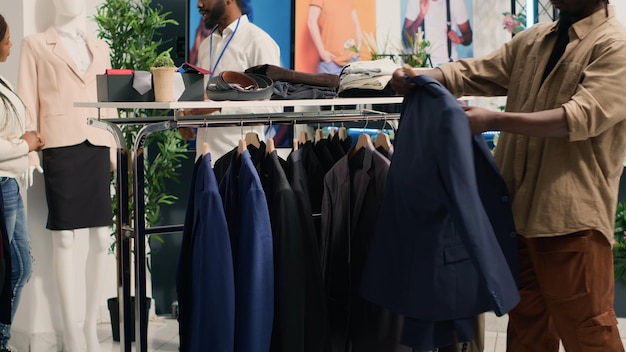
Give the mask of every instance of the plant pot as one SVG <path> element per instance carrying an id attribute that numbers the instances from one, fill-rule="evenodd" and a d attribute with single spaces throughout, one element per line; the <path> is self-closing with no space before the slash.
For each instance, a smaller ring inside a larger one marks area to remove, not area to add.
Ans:
<path id="1" fill-rule="evenodd" d="M 153 78 L 153 86 L 155 98 L 155 102 L 169 102 L 173 101 L 174 78 L 174 74 L 177 69 L 176 67 L 152 67 L 151 70 Z"/>
<path id="2" fill-rule="evenodd" d="M 109 310 L 112 330 L 112 340 L 120 342 L 119 317 L 119 305 L 117 296 L 107 299 L 107 305 Z M 135 341 L 135 297 L 131 297 L 131 307 L 130 320 L 133 324 L 130 324 L 130 337 L 131 341 Z M 146 310 L 146 321 L 149 316 L 149 312 L 151 304 L 151 298 L 147 297 L 146 302 L 147 309 Z"/>

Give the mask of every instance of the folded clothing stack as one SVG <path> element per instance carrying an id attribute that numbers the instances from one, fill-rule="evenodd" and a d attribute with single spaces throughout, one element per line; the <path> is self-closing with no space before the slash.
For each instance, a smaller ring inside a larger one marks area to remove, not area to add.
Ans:
<path id="1" fill-rule="evenodd" d="M 245 72 L 252 73 L 262 74 L 267 76 L 274 80 L 274 91 L 271 99 L 278 100 L 311 99 L 323 99 L 336 97 L 336 90 L 339 84 L 339 78 L 337 75 L 325 73 L 306 73 L 280 67 L 273 65 L 265 64 L 248 68 Z"/>
<path id="2" fill-rule="evenodd" d="M 387 58 L 369 61 L 362 61 L 352 62 L 343 67 L 340 77 L 340 82 L 338 90 L 338 95 L 342 97 L 382 96 L 395 95 L 389 84 L 394 71 L 401 66 Z"/>

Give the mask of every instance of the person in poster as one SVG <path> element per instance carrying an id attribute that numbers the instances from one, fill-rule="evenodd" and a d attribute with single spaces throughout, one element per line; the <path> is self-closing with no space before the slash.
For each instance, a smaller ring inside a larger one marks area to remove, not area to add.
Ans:
<path id="1" fill-rule="evenodd" d="M 341 69 L 348 63 L 359 60 L 359 54 L 362 42 L 362 32 L 358 14 L 353 0 L 338 1 L 316 0 L 311 0 L 308 13 L 307 24 L 311 37 L 319 55 L 318 73 L 328 73 L 340 75 Z"/>
<path id="2" fill-rule="evenodd" d="M 430 58 L 432 67 L 436 67 L 446 62 L 454 61 L 458 59 L 457 45 L 469 46 L 473 39 L 473 34 L 464 0 L 408 0 L 405 15 L 402 38 L 405 49 L 409 48 L 420 28 L 424 31 L 425 39 L 430 41 L 431 45 Z"/>
<path id="3" fill-rule="evenodd" d="M 269 34 L 277 43 L 281 49 L 281 67 L 292 67 L 291 53 L 292 39 L 291 26 L 292 8 L 291 4 L 284 6 L 281 0 L 240 0 L 241 12 L 247 16 L 249 21 L 257 25 Z M 198 50 L 202 41 L 210 35 L 212 28 L 207 28 L 199 13 L 194 10 L 199 0 L 189 0 L 188 28 L 188 57 L 187 62 L 198 66 Z M 285 21 L 276 21 L 276 18 L 281 18 Z"/>

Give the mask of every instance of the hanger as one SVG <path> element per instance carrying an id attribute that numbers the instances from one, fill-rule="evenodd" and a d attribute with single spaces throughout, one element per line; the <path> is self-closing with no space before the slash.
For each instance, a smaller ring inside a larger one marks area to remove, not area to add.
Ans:
<path id="1" fill-rule="evenodd" d="M 355 156 L 361 149 L 371 149 L 374 147 L 373 146 L 370 135 L 366 133 L 361 133 L 358 138 L 356 145 L 353 147 L 349 153 L 349 158 L 351 158 Z"/>
<path id="2" fill-rule="evenodd" d="M 320 141 L 323 137 L 323 131 L 322 129 L 318 127 L 315 132 L 315 144 Z"/>
<path id="3" fill-rule="evenodd" d="M 265 154 L 266 156 L 275 151 L 275 146 L 273 138 L 272 139 L 271 137 L 266 139 L 266 147 Z"/>
<path id="4" fill-rule="evenodd" d="M 341 141 L 346 140 L 348 136 L 347 131 L 347 130 L 343 125 L 338 129 L 339 138 Z"/>
<path id="5" fill-rule="evenodd" d="M 377 150 L 380 147 L 387 151 L 393 149 L 389 136 L 385 133 L 383 131 L 387 123 L 387 121 L 385 117 L 384 123 L 379 133 L 378 133 L 374 142 L 374 146 Z"/>
<path id="6" fill-rule="evenodd" d="M 271 153 L 275 151 L 275 146 L 273 137 L 267 137 L 266 140 L 265 156 L 267 156 Z M 272 121 L 268 116 L 269 130 L 269 131 L 273 131 Z"/>
<path id="7" fill-rule="evenodd" d="M 370 120 L 366 118 L 365 126 L 363 128 L 363 132 L 360 134 L 354 147 L 349 151 L 348 158 L 352 158 L 362 149 L 374 149 L 374 147 L 370 136 L 365 131 Z"/>
<path id="8" fill-rule="evenodd" d="M 308 134 L 305 129 L 300 131 L 299 139 L 299 143 L 304 144 L 308 141 Z"/>
<path id="9" fill-rule="evenodd" d="M 202 155 L 205 156 L 209 153 L 209 147 L 207 142 L 203 142 L 202 147 Z"/>
<path id="10" fill-rule="evenodd" d="M 388 151 L 393 148 L 389 136 L 385 133 L 381 131 L 381 132 L 378 133 L 374 142 L 374 146 L 376 149 L 380 147 Z"/>
<path id="11" fill-rule="evenodd" d="M 244 139 L 246 144 L 247 145 L 251 145 L 257 148 L 261 147 L 260 146 L 260 140 L 258 134 L 255 132 L 247 132 Z"/>
<path id="12" fill-rule="evenodd" d="M 328 137 L 328 139 L 332 139 L 334 136 L 336 132 L 334 126 L 330 129 Z"/>
<path id="13" fill-rule="evenodd" d="M 240 139 L 238 144 L 237 151 L 237 157 L 241 156 L 247 149 L 247 142 L 244 140 L 246 139 Z"/>

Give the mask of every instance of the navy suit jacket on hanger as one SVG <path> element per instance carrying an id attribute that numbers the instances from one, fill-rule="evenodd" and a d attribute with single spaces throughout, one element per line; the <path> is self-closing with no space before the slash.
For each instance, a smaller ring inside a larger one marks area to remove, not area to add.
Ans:
<path id="1" fill-rule="evenodd" d="M 235 288 L 230 239 L 221 197 L 219 193 L 217 181 L 211 166 L 210 154 L 206 154 L 196 162 L 193 175 L 183 230 L 183 237 L 177 272 L 177 290 L 179 303 L 180 351 L 184 352 L 211 349 L 227 352 L 234 351 L 235 319 Z"/>
<path id="2" fill-rule="evenodd" d="M 231 163 L 219 186 L 220 193 L 222 197 L 231 243 L 235 283 L 235 352 L 268 352 L 270 347 L 274 314 L 274 272 L 272 235 L 267 200 L 249 150 L 245 150 L 240 156 L 233 154 Z"/>

